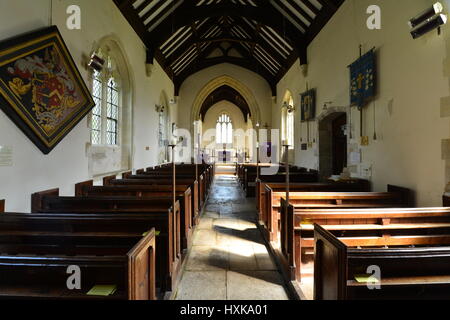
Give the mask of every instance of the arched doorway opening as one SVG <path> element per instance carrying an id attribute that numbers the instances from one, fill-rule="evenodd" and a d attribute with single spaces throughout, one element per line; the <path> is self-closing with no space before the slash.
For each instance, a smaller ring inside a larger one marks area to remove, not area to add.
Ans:
<path id="1" fill-rule="evenodd" d="M 319 121 L 319 163 L 321 178 L 324 179 L 328 178 L 333 175 L 340 175 L 347 166 L 348 149 L 347 126 L 347 112 L 334 112 L 327 115 L 320 120 Z"/>

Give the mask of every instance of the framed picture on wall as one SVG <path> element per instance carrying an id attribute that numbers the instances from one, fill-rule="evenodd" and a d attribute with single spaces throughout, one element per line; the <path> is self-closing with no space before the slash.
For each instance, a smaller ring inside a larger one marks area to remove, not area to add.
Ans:
<path id="1" fill-rule="evenodd" d="M 301 120 L 302 122 L 315 120 L 316 116 L 316 89 L 311 89 L 301 94 Z"/>
<path id="2" fill-rule="evenodd" d="M 56 26 L 43 29 L 0 42 L 0 107 L 5 113 L 16 125 L 44 154 L 48 154 L 88 113 L 94 106 L 94 101 L 75 64 Z"/>

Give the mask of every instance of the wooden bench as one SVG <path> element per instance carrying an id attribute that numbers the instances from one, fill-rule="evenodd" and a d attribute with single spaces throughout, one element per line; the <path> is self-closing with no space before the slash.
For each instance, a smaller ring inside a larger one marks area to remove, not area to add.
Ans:
<path id="1" fill-rule="evenodd" d="M 189 165 L 183 164 L 185 165 L 176 164 L 176 170 L 177 176 L 180 172 L 180 174 L 194 174 L 198 172 L 199 177 L 201 176 L 205 183 L 205 191 L 208 195 L 209 190 L 214 178 L 213 171 L 213 167 L 209 165 L 198 165 L 197 171 L 195 165 L 187 164 Z M 141 174 L 171 174 L 173 169 L 172 165 L 163 165 L 165 166 L 160 166 L 149 168 Z M 137 175 L 141 173 L 136 172 Z"/>
<path id="2" fill-rule="evenodd" d="M 280 247 L 281 259 L 292 280 L 296 279 L 300 281 L 302 273 L 307 273 L 301 269 L 309 269 L 305 265 L 310 264 L 305 251 L 313 249 L 312 232 L 308 232 L 308 227 L 304 225 L 315 223 L 324 224 L 366 224 L 368 223 L 364 216 L 360 219 L 354 216 L 352 218 L 346 219 L 336 214 L 341 209 L 376 208 L 397 208 L 403 206 L 401 194 L 389 192 L 383 193 L 350 193 L 306 192 L 304 193 L 294 193 L 290 198 L 290 204 L 287 209 L 285 198 L 281 198 L 280 231 Z M 390 222 L 384 221 L 385 225 Z M 373 223 L 377 222 L 373 219 Z"/>
<path id="3" fill-rule="evenodd" d="M 257 168 L 252 166 L 245 168 L 243 187 L 246 192 L 246 197 L 256 197 L 257 177 Z M 290 181 L 296 183 L 311 183 L 319 181 L 319 177 L 317 173 L 313 172 L 306 172 L 296 167 L 292 167 L 290 170 Z M 281 166 L 278 169 L 278 173 L 273 175 L 266 175 L 260 174 L 260 179 L 269 182 L 286 182 L 286 174 L 285 167 Z M 259 169 L 262 170 L 264 166 Z M 264 168 L 268 168 L 267 166 Z"/>
<path id="4" fill-rule="evenodd" d="M 106 197 L 117 196 L 121 197 L 126 196 L 141 198 L 152 198 L 168 200 L 172 199 L 173 195 L 172 186 L 135 186 L 131 185 L 103 186 L 93 186 L 93 180 L 89 180 L 75 185 L 75 196 L 79 197 L 96 196 L 102 196 Z M 177 199 L 180 201 L 181 217 L 180 215 L 182 251 L 188 249 L 190 246 L 193 229 L 192 204 L 191 190 L 189 186 L 176 186 Z"/>
<path id="5" fill-rule="evenodd" d="M 322 183 L 290 183 L 290 190 L 293 192 L 316 191 L 328 191 L 365 192 L 371 192 L 370 182 L 368 180 L 360 179 L 349 179 L 351 180 L 329 181 Z M 257 211 L 260 217 L 261 217 L 265 209 L 266 193 L 277 192 L 286 192 L 286 182 L 271 182 L 267 180 L 262 180 L 261 178 L 256 180 L 256 201 Z M 331 188 L 329 189 L 314 189 L 315 187 L 320 188 Z"/>
<path id="6" fill-rule="evenodd" d="M 121 179 L 124 180 L 137 180 L 143 182 L 144 184 L 159 185 L 172 185 L 173 181 L 171 177 L 167 176 L 168 177 L 160 176 L 161 177 L 146 175 L 132 175 L 127 177 L 127 179 Z M 199 209 L 199 213 L 201 213 L 201 209 L 204 205 L 206 201 L 206 196 L 204 188 L 204 184 L 201 181 L 197 183 L 198 193 L 198 199 L 197 197 L 198 202 L 197 206 Z M 193 176 L 192 178 L 188 177 L 178 177 L 176 180 L 176 184 L 183 185 L 189 185 L 195 189 L 197 180 Z"/>
<path id="7" fill-rule="evenodd" d="M 5 210 L 5 200 L 0 200 L 0 213 L 4 212 Z"/>
<path id="8" fill-rule="evenodd" d="M 129 179 L 148 179 L 152 180 L 161 179 L 167 180 L 172 179 L 172 172 L 167 172 L 163 171 L 161 172 L 157 171 L 155 172 L 146 172 L 143 174 L 139 174 L 133 175 L 126 177 Z M 199 191 L 201 204 L 200 203 L 201 207 L 206 200 L 208 195 L 209 185 L 208 181 L 203 173 L 199 173 L 198 180 Z M 176 177 L 176 182 L 178 185 L 178 180 L 188 179 L 192 179 L 197 180 L 195 172 L 180 172 L 177 168 Z"/>
<path id="9" fill-rule="evenodd" d="M 62 215 L 57 217 L 46 215 L 3 213 L 0 217 L 0 279 L 0 299 L 31 299 L 109 299 L 156 300 L 155 263 L 155 230 L 151 229 L 144 233 L 142 221 L 127 230 L 130 226 L 129 219 L 125 225 L 115 217 L 87 219 L 85 215 Z M 81 275 L 81 290 L 69 290 L 66 285 L 68 277 L 67 268 L 74 265 L 80 267 Z M 87 295 L 88 291 L 95 285 L 116 285 L 116 292 L 110 296 L 103 297 Z M 108 230 L 99 231 L 106 222 Z"/>
<path id="10" fill-rule="evenodd" d="M 197 171 L 195 165 L 187 164 L 176 164 L 176 172 L 177 178 L 185 176 L 192 177 L 198 179 L 201 190 L 205 193 L 206 197 L 208 194 L 214 178 L 212 166 L 206 165 L 198 165 Z M 140 173 L 136 172 L 137 175 L 141 174 L 152 175 L 167 176 L 171 177 L 173 169 L 172 164 L 169 165 L 159 166 L 153 168 L 149 168 L 144 172 Z M 196 173 L 199 173 L 197 178 Z"/>
<path id="11" fill-rule="evenodd" d="M 450 299 L 450 272 L 448 268 L 450 261 L 450 209 L 441 208 L 441 216 L 446 215 L 446 222 L 436 223 L 434 227 L 426 224 L 416 223 L 408 229 L 404 224 L 400 230 L 404 231 L 399 235 L 394 234 L 392 225 L 387 235 L 376 233 L 369 237 L 338 237 L 328 230 L 318 225 L 314 225 L 315 256 L 314 273 L 314 300 L 359 300 L 380 299 L 384 300 L 403 299 Z M 360 279 L 361 275 L 366 278 L 369 266 L 376 266 L 381 273 L 377 283 L 371 283 L 371 285 L 380 285 L 380 289 L 369 289 L 365 280 Z M 436 215 L 435 209 L 427 214 L 426 210 L 421 209 L 421 215 L 428 217 Z M 403 212 L 398 212 L 399 218 L 404 216 Z"/>
<path id="12" fill-rule="evenodd" d="M 261 200 L 259 220 L 262 222 L 265 227 L 267 237 L 269 241 L 278 241 L 278 235 L 281 207 L 280 202 L 281 198 L 286 196 L 286 183 L 281 184 L 279 183 L 274 184 L 270 183 L 263 183 L 260 185 L 264 185 L 264 192 L 261 192 L 260 200 Z M 290 184 L 290 192 L 294 197 L 297 192 L 367 192 L 367 184 L 363 182 L 360 183 L 294 183 Z"/>
<path id="13" fill-rule="evenodd" d="M 145 215 L 152 220 L 152 225 L 159 234 L 157 238 L 157 282 L 162 291 L 170 291 L 175 288 L 180 270 L 182 260 L 182 256 L 180 236 L 180 205 L 178 200 L 173 210 L 172 206 L 172 200 L 156 199 L 138 199 L 134 197 L 113 197 L 109 198 L 101 197 L 60 197 L 57 189 L 32 194 L 32 213 L 51 213 L 57 215 L 64 213 L 75 213 L 88 215 L 95 214 L 114 214 L 129 215 L 131 220 L 134 215 Z"/>
<path id="14" fill-rule="evenodd" d="M 443 197 L 443 206 L 446 207 L 450 207 L 450 196 L 446 194 Z"/>
<path id="15" fill-rule="evenodd" d="M 148 187 L 153 187 L 159 190 L 171 191 L 173 187 L 173 180 L 149 179 L 111 179 L 103 186 L 130 186 L 141 187 L 139 186 Z M 199 198 L 198 185 L 196 180 L 188 179 L 177 179 L 177 186 L 187 186 L 191 189 L 192 211 L 192 222 L 193 226 L 198 225 L 201 211 L 200 203 Z"/>

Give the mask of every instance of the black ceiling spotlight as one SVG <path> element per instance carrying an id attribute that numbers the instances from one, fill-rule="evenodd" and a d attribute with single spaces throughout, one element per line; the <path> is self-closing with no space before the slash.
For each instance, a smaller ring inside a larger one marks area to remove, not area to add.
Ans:
<path id="1" fill-rule="evenodd" d="M 434 5 L 418 15 L 410 20 L 409 23 L 410 27 L 414 29 L 410 32 L 414 40 L 425 34 L 447 23 L 447 15 L 443 14 L 443 6 L 440 2 L 436 2 Z"/>

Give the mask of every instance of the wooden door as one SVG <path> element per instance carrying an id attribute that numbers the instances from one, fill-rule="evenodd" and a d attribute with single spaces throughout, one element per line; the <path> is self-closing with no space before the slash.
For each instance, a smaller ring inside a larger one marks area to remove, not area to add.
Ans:
<path id="1" fill-rule="evenodd" d="M 332 132 L 333 136 L 332 141 L 332 146 L 333 154 L 332 152 L 333 170 L 333 175 L 340 175 L 343 171 L 343 170 L 347 165 L 347 138 L 346 134 L 345 127 L 347 123 L 347 114 L 343 114 L 332 122 Z"/>

